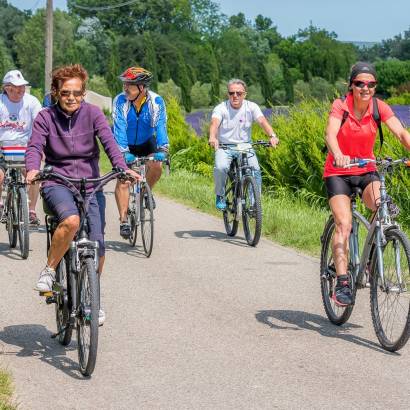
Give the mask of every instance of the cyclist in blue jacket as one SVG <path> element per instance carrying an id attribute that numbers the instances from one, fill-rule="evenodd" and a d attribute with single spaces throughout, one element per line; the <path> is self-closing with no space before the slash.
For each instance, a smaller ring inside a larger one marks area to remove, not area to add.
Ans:
<path id="1" fill-rule="evenodd" d="M 139 156 L 153 156 L 157 160 L 147 162 L 147 172 L 146 176 L 148 184 L 152 188 L 161 177 L 162 167 L 161 161 L 165 159 L 169 148 L 169 143 L 166 126 L 167 119 L 165 103 L 162 97 L 148 89 L 153 77 L 152 73 L 140 67 L 130 67 L 119 77 L 123 83 L 123 92 L 115 97 L 113 104 L 113 122 L 114 136 L 120 150 L 123 154 L 126 163 L 131 163 Z M 117 183 L 115 195 L 120 217 L 120 235 L 126 239 L 130 237 L 131 228 L 127 220 L 127 213 L 129 197 L 128 185 Z"/>

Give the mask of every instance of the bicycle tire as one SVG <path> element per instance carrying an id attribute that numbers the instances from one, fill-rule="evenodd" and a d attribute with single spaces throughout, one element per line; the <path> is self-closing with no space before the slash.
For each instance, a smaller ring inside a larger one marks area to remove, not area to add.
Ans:
<path id="1" fill-rule="evenodd" d="M 9 191 L 7 197 L 7 213 L 6 228 L 8 233 L 9 243 L 10 248 L 15 248 L 17 244 L 17 230 L 14 223 L 16 219 L 14 213 L 14 207 L 13 203 L 14 201 L 13 199 L 14 195 L 12 191 Z"/>
<path id="2" fill-rule="evenodd" d="M 56 297 L 56 301 L 55 308 L 57 329 L 58 335 L 58 340 L 61 345 L 66 346 L 71 342 L 72 336 L 72 327 L 68 325 L 70 319 L 69 298 L 69 293 L 67 277 L 68 273 L 68 265 L 64 256 L 59 263 L 56 269 L 56 285 L 60 288 L 58 293 Z"/>
<path id="3" fill-rule="evenodd" d="M 325 311 L 328 318 L 334 325 L 342 325 L 349 319 L 353 310 L 353 305 L 344 307 L 338 306 L 332 298 L 334 292 L 334 288 L 336 284 L 336 273 L 332 253 L 332 240 L 335 228 L 334 218 L 331 215 L 325 226 L 322 236 L 322 243 L 320 263 L 320 278 L 322 299 Z"/>
<path id="4" fill-rule="evenodd" d="M 77 330 L 78 353 L 80 372 L 85 376 L 90 376 L 94 370 L 96 362 L 98 345 L 99 315 L 99 286 L 98 279 L 94 264 L 93 258 L 89 257 L 85 257 L 81 262 L 80 271 L 78 275 L 77 289 L 78 305 Z"/>
<path id="5" fill-rule="evenodd" d="M 150 257 L 153 248 L 154 232 L 153 200 L 151 190 L 147 183 L 143 183 L 141 186 L 140 197 L 140 216 L 141 234 L 144 251 L 146 257 Z"/>
<path id="6" fill-rule="evenodd" d="M 410 288 L 410 242 L 406 235 L 399 229 L 390 229 L 385 232 L 386 243 L 383 247 L 383 264 L 385 281 L 388 281 L 389 289 L 387 292 L 382 283 L 378 269 L 377 256 L 377 252 L 374 253 L 371 265 L 370 296 L 370 300 L 372 320 L 375 332 L 378 339 L 383 348 L 392 352 L 399 350 L 406 344 L 410 336 L 410 295 L 408 291 Z M 384 318 L 392 319 L 392 326 L 399 323 L 397 316 L 401 314 L 402 318 L 402 324 L 393 337 L 393 329 L 389 332 L 388 325 L 382 323 Z M 393 252 L 388 252 L 391 244 L 401 245 L 402 249 L 401 255 L 398 255 L 397 248 L 393 249 Z M 400 260 L 400 268 L 403 281 L 401 285 L 397 277 L 397 261 Z M 393 272 L 389 268 L 388 263 L 391 258 L 393 261 L 395 271 Z M 403 295 L 403 305 L 397 305 Z M 389 301 L 387 300 L 391 294 L 392 296 Z M 382 314 L 384 309 L 386 312 Z"/>
<path id="7" fill-rule="evenodd" d="M 18 226 L 17 230 L 18 234 L 20 253 L 23 259 L 27 259 L 29 255 L 29 213 L 28 206 L 27 193 L 24 187 L 20 187 L 18 190 L 17 212 L 18 218 Z"/>
<path id="8" fill-rule="evenodd" d="M 128 210 L 128 221 L 130 225 L 131 229 L 131 234 L 129 240 L 130 246 L 135 247 L 138 235 L 137 210 L 135 198 L 135 194 L 134 193 L 132 197 L 130 194 L 130 198 L 132 198 L 131 205 Z"/>
<path id="9" fill-rule="evenodd" d="M 236 173 L 232 166 L 230 170 L 229 170 L 225 184 L 225 195 L 226 207 L 223 213 L 223 217 L 225 229 L 228 236 L 232 237 L 236 235 L 238 230 L 239 222 L 237 218 L 238 209 L 237 205 L 239 200 L 236 197 Z"/>
<path id="10" fill-rule="evenodd" d="M 247 243 L 251 246 L 255 247 L 258 243 L 261 237 L 262 221 L 262 213 L 260 193 L 259 188 L 254 177 L 248 175 L 244 177 L 242 193 L 242 216 L 244 232 Z"/>

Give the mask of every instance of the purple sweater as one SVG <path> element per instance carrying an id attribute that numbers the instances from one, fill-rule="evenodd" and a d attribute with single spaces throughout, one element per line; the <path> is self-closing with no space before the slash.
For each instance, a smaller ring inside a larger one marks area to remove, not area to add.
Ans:
<path id="1" fill-rule="evenodd" d="M 116 143 L 108 123 L 104 115 L 98 107 L 88 103 L 83 102 L 80 107 L 72 116 L 68 115 L 57 105 L 43 109 L 37 116 L 33 124 L 32 134 L 26 151 L 25 160 L 27 171 L 39 170 L 43 152 L 45 156 L 45 163 L 52 166 L 56 172 L 71 178 L 96 178 L 100 176 L 99 169 L 99 147 L 96 139 L 97 135 L 113 166 L 117 166 L 127 170 L 127 167 Z M 47 185 L 55 185 L 52 183 L 47 181 Z"/>

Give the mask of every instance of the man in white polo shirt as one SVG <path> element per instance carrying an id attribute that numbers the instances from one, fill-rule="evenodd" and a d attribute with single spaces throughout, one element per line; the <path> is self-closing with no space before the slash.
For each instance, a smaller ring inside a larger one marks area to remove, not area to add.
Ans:
<path id="1" fill-rule="evenodd" d="M 215 158 L 214 175 L 216 199 L 216 205 L 217 209 L 224 210 L 226 206 L 224 195 L 224 190 L 227 174 L 234 154 L 228 149 L 224 150 L 219 148 L 219 143 L 226 144 L 235 144 L 251 142 L 251 131 L 252 123 L 256 121 L 270 138 L 270 142 L 272 146 L 276 146 L 279 141 L 274 132 L 271 126 L 257 104 L 245 99 L 247 90 L 245 82 L 239 79 L 233 79 L 228 82 L 228 91 L 229 99 L 223 102 L 215 107 L 212 114 L 209 135 L 209 143 L 215 150 Z M 253 167 L 255 171 L 255 178 L 259 186 L 261 186 L 261 176 L 259 164 L 253 149 L 248 157 L 249 165 Z"/>
<path id="2" fill-rule="evenodd" d="M 7 146 L 26 146 L 31 135 L 33 122 L 38 113 L 42 108 L 40 103 L 36 97 L 25 93 L 25 87 L 28 83 L 24 78 L 21 72 L 17 70 L 11 70 L 5 74 L 2 84 L 2 93 L 0 93 L 0 144 Z M 29 201 L 30 223 L 38 226 L 39 222 L 35 212 L 35 207 L 38 196 L 38 185 L 31 185 L 29 189 Z M 0 217 L 2 214 L 4 205 L 1 202 L 1 195 L 4 178 L 4 169 L 0 164 Z"/>

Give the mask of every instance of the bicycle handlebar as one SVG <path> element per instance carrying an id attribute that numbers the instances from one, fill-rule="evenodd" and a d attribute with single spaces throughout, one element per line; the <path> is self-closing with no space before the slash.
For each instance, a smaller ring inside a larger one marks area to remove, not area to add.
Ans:
<path id="1" fill-rule="evenodd" d="M 235 151 L 235 147 L 236 147 L 238 151 L 245 151 L 253 146 L 262 146 L 267 148 L 271 148 L 272 146 L 269 141 L 262 140 L 258 140 L 258 141 L 247 143 L 236 143 L 230 144 L 220 143 L 219 146 L 222 149 L 234 149 Z M 245 147 L 241 149 L 240 146 L 241 146 Z"/>
<path id="2" fill-rule="evenodd" d="M 410 167 L 410 160 L 407 158 L 402 158 L 394 160 L 392 158 L 389 157 L 382 159 L 353 158 L 351 159 L 350 164 L 347 165 L 342 168 L 351 168 L 356 166 L 360 168 L 364 168 L 367 164 L 372 163 L 377 165 L 375 166 L 388 167 L 399 165 L 405 165 L 406 167 Z"/>

